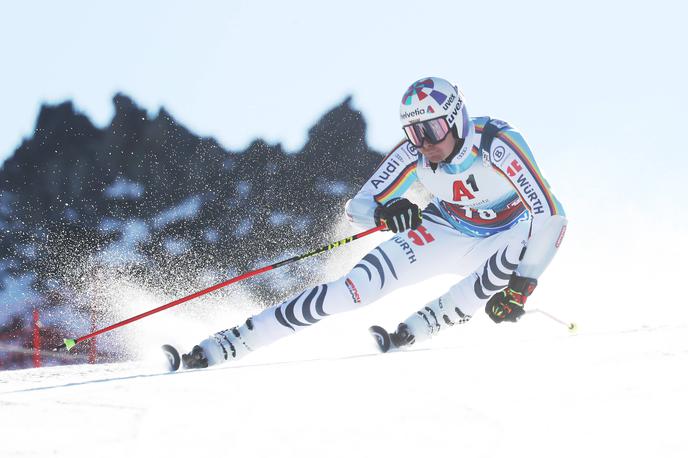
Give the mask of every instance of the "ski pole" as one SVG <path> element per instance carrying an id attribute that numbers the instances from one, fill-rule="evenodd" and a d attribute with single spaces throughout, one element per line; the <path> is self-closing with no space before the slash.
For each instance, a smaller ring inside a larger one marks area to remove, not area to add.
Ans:
<path id="1" fill-rule="evenodd" d="M 577 324 L 574 322 L 567 322 L 543 310 L 535 308 L 537 309 L 530 309 L 525 312 L 528 313 L 539 313 L 552 320 L 558 323 L 567 327 L 570 332 L 577 332 Z"/>
<path id="2" fill-rule="evenodd" d="M 381 225 L 348 237 L 339 241 L 333 242 L 311 251 L 255 270 L 235 277 L 179 299 L 173 301 L 99 330 L 94 331 L 89 334 L 73 339 L 63 339 L 63 343 L 52 350 L 55 351 L 64 348 L 68 351 L 77 344 L 90 339 L 96 336 L 126 325 L 143 318 L 207 294 L 229 285 L 277 268 L 342 246 L 348 243 L 366 236 L 386 228 L 386 225 L 382 224 Z"/>

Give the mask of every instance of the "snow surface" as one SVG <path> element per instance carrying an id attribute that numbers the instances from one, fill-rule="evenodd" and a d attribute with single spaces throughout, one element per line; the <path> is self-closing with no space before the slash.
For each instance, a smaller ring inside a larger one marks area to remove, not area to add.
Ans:
<path id="1" fill-rule="evenodd" d="M 145 351 L 140 361 L 120 364 L 66 366 L 1 372 L 0 377 L 0 456 L 142 456 L 175 456 L 318 457 L 428 456 L 439 457 L 579 457 L 584 456 L 685 457 L 688 451 L 683 433 L 688 402 L 688 349 L 686 324 L 650 326 L 609 331 L 593 331 L 580 321 L 578 334 L 539 314 L 528 314 L 518 325 L 495 325 L 482 315 L 410 351 L 380 355 L 366 329 L 373 322 L 390 326 L 410 312 L 397 304 L 409 291 L 401 291 L 364 310 L 332 317 L 318 325 L 254 353 L 239 362 L 196 371 L 165 372 L 163 358 L 157 347 L 174 333 L 182 349 L 200 338 L 208 325 L 189 323 L 173 313 L 139 325 L 137 344 Z M 228 316 L 221 319 L 238 321 L 245 311 Z M 418 289 L 434 290 L 437 279 Z"/>
<path id="2" fill-rule="evenodd" d="M 676 287 L 685 276 L 688 245 L 675 242 L 685 239 L 685 225 L 661 214 L 630 213 L 642 231 L 626 231 L 619 215 L 575 201 L 569 206 L 572 215 L 586 214 L 587 218 L 573 218 L 564 244 L 528 304 L 580 325 L 576 335 L 540 314 L 529 314 L 517 324 L 495 325 L 481 312 L 471 322 L 447 330 L 426 344 L 401 353 L 378 355 L 366 327 L 376 323 L 391 328 L 448 287 L 456 278 L 440 278 L 395 292 L 366 309 L 330 318 L 298 334 L 252 354 L 239 362 L 205 370 L 165 373 L 159 346 L 167 342 L 186 350 L 212 332 L 240 323 L 265 305 L 251 300 L 251 290 L 242 284 L 148 318 L 104 336 L 99 345 L 107 345 L 108 339 L 123 339 L 140 352 L 135 361 L 121 364 L 67 366 L 0 372 L 0 457 L 88 456 L 139 456 L 346 457 L 410 456 L 455 457 L 686 457 L 688 449 L 684 435 L 688 406 L 688 305 Z M 117 292 L 110 309 L 119 313 L 106 325 L 176 299 L 153 295 L 140 286 L 113 284 L 103 289 Z M 344 273 L 383 237 L 377 233 L 339 251 L 325 270 L 331 280 Z M 285 269 L 267 273 L 275 283 L 289 278 Z M 350 234 L 352 229 L 341 227 L 337 234 Z"/>

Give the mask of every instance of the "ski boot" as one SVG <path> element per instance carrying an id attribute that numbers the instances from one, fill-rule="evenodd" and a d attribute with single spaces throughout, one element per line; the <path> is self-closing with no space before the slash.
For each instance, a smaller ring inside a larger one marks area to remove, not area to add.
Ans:
<path id="1" fill-rule="evenodd" d="M 404 323 L 400 323 L 395 332 L 389 333 L 383 328 L 375 325 L 370 327 L 369 330 L 377 342 L 379 350 L 383 353 L 406 346 L 411 345 L 415 342 L 415 337 L 411 332 L 409 327 Z"/>
<path id="2" fill-rule="evenodd" d="M 202 347 L 195 345 L 190 353 L 182 355 L 182 362 L 184 369 L 208 368 L 208 360 Z"/>

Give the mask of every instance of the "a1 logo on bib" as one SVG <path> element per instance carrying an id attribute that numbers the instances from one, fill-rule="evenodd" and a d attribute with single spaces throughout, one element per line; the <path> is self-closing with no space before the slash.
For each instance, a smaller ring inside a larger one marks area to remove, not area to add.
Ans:
<path id="1" fill-rule="evenodd" d="M 465 199 L 470 200 L 475 198 L 475 195 L 470 191 L 477 192 L 479 191 L 475 180 L 475 177 L 472 173 L 466 181 L 466 185 L 462 180 L 456 180 L 453 184 L 453 201 L 459 202 Z M 467 187 L 470 186 L 471 190 Z"/>

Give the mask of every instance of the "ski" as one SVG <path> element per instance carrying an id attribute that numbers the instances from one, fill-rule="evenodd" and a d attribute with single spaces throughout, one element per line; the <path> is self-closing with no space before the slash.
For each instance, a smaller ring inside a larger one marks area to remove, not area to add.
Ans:
<path id="1" fill-rule="evenodd" d="M 390 336 L 388 332 L 380 326 L 374 325 L 369 328 L 369 331 L 374 338 L 378 346 L 379 352 L 385 353 L 389 351 L 392 345 Z"/>
<path id="2" fill-rule="evenodd" d="M 161 348 L 167 358 L 169 364 L 168 369 L 171 372 L 177 371 L 179 369 L 181 360 L 180 355 L 176 348 L 168 344 L 164 344 Z"/>

